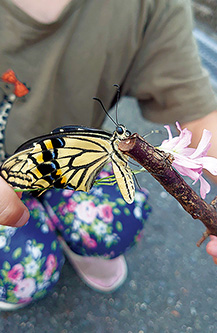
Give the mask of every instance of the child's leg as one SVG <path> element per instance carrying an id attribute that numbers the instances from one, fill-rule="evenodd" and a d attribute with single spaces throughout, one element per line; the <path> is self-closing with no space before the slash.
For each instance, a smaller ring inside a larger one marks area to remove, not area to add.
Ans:
<path id="1" fill-rule="evenodd" d="M 100 187 L 94 187 L 89 193 L 81 192 L 74 192 L 70 190 L 55 190 L 49 191 L 44 195 L 43 202 L 49 214 L 57 217 L 61 224 L 57 226 L 62 236 L 70 247 L 72 251 L 80 255 L 89 256 L 102 256 L 106 259 L 112 259 L 122 254 L 128 249 L 135 244 L 140 237 L 142 229 L 150 211 L 150 207 L 147 203 L 147 193 L 137 190 L 134 204 L 129 205 L 121 198 L 119 190 L 113 186 L 102 186 Z"/>
<path id="2" fill-rule="evenodd" d="M 146 191 L 140 191 L 136 192 L 135 202 L 129 206 L 121 197 L 119 190 L 113 186 L 102 186 L 100 187 L 94 187 L 89 193 L 79 192 L 75 192 L 68 190 L 53 190 L 46 193 L 43 198 L 43 203 L 47 210 L 51 218 L 57 221 L 56 225 L 63 238 L 61 242 L 64 250 L 74 267 L 85 283 L 97 290 L 110 292 L 116 290 L 124 281 L 127 275 L 127 268 L 125 260 L 122 254 L 135 243 L 140 237 L 143 226 L 151 210 L 147 202 L 147 195 Z"/>
<path id="3" fill-rule="evenodd" d="M 24 202 L 29 209 L 31 214 L 28 224 L 20 228 L 16 228 L 0 226 L 0 309 L 12 309 L 22 305 L 41 298 L 45 296 L 49 290 L 55 285 L 59 278 L 59 273 L 64 262 L 64 258 L 50 220 L 42 205 L 34 198 L 27 198 L 24 194 Z"/>
<path id="4" fill-rule="evenodd" d="M 127 274 L 127 266 L 124 258 L 121 254 L 133 245 L 140 237 L 144 223 L 148 216 L 150 209 L 145 192 L 140 191 L 136 193 L 135 202 L 128 206 L 119 195 L 119 191 L 113 187 L 107 186 L 101 187 L 94 187 L 89 194 L 82 192 L 75 192 L 67 190 L 56 190 L 48 191 L 43 198 L 43 202 L 51 218 L 57 222 L 56 225 L 63 239 L 61 243 L 66 254 L 76 270 L 85 283 L 96 290 L 106 292 L 112 292 L 122 285 L 126 278 Z"/>

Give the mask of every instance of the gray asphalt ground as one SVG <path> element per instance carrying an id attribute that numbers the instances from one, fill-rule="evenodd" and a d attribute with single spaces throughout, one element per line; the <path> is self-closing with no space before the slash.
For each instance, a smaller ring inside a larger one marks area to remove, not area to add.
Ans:
<path id="1" fill-rule="evenodd" d="M 92 332 L 101 333 L 107 332 L 122 333 L 144 333 L 148 332 L 161 333 L 170 333 L 217 332 L 217 268 L 205 251 L 205 243 L 199 249 L 195 244 L 206 229 L 200 221 L 192 219 L 190 215 L 184 211 L 177 201 L 166 192 L 147 172 L 138 178 L 141 186 L 147 188 L 150 193 L 149 203 L 151 204 L 153 211 L 146 224 L 144 237 L 139 244 L 126 254 L 129 271 L 127 280 L 121 288 L 112 294 L 103 294 L 93 291 L 84 284 L 67 261 L 64 265 L 60 279 L 55 287 L 46 298 L 26 308 L 13 312 L 0 312 L 0 332 L 8 332 L 65 333 L 69 332 L 78 333 Z M 147 140 L 157 145 L 167 136 L 162 125 L 157 125 L 146 121 L 141 117 L 136 101 L 130 98 L 124 98 L 119 105 L 119 121 L 123 123 L 133 132 L 144 134 L 153 129 L 160 129 L 164 133 L 151 135 Z M 216 194 L 216 186 L 212 185 L 211 193 L 207 196 L 206 201 L 210 202 Z M 113 125 L 107 119 L 104 125 L 107 129 L 113 130 Z M 198 185 L 194 185 L 194 189 L 198 192 Z"/>

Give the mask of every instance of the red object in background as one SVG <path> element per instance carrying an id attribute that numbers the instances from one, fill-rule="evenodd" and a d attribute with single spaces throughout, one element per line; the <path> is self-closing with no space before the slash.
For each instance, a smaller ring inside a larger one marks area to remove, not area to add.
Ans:
<path id="1" fill-rule="evenodd" d="M 1 77 L 2 80 L 7 83 L 14 84 L 14 93 L 17 97 L 21 97 L 26 95 L 27 93 L 28 95 L 29 90 L 24 84 L 17 79 L 15 74 L 13 70 L 10 69 L 6 71 Z"/>

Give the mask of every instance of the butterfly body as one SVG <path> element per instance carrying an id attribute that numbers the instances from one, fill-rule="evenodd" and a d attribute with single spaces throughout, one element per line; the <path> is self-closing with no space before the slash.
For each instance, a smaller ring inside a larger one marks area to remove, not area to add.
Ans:
<path id="1" fill-rule="evenodd" d="M 127 158 L 118 148 L 119 141 L 129 136 L 129 133 L 124 126 L 119 125 L 112 134 L 106 131 L 79 126 L 67 126 L 55 129 L 51 134 L 42 136 L 28 141 L 19 147 L 13 155 L 5 161 L 1 167 L 1 174 L 4 179 L 16 189 L 23 191 L 28 190 L 39 190 L 43 191 L 52 187 L 86 191 L 90 190 L 98 174 L 107 163 L 111 162 L 115 176 L 121 192 L 126 202 L 133 203 L 135 193 L 134 184 L 131 171 L 129 167 Z"/>

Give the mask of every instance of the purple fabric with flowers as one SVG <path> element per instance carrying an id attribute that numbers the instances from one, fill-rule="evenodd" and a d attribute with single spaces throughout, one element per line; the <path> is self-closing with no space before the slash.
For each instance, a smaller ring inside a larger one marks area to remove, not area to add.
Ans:
<path id="1" fill-rule="evenodd" d="M 129 205 L 123 200 L 117 187 L 113 186 L 94 186 L 89 193 L 66 190 L 48 190 L 39 200 L 26 194 L 23 195 L 23 200 L 30 211 L 30 220 L 23 228 L 15 228 L 0 226 L 0 301 L 5 301 L 13 303 L 28 302 L 42 298 L 57 283 L 64 260 L 64 256 L 57 238 L 60 233 L 72 250 L 78 254 L 92 256 L 102 256 L 106 259 L 113 258 L 123 253 L 139 240 L 145 222 L 151 210 L 147 202 L 147 190 L 136 191 L 135 202 Z M 111 171 L 109 164 L 102 172 L 100 177 L 109 175 Z"/>
<path id="2" fill-rule="evenodd" d="M 24 195 L 24 201 L 30 210 L 31 215 L 28 223 L 24 226 L 20 228 L 16 228 L 0 226 L 0 301 L 4 301 L 12 303 L 27 303 L 42 298 L 58 281 L 61 268 L 64 262 L 64 257 L 56 235 L 49 227 L 50 223 L 50 219 L 47 213 L 41 204 L 34 198 L 28 198 Z"/>

